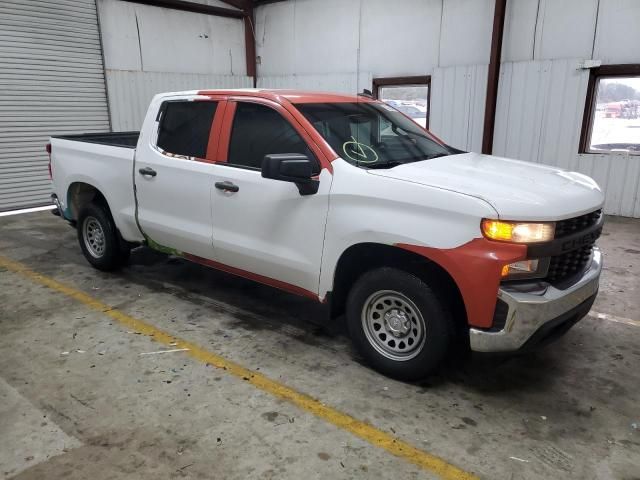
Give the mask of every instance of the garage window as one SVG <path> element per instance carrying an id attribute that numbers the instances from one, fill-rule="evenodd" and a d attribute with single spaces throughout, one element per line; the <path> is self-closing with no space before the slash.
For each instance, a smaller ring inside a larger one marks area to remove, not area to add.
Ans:
<path id="1" fill-rule="evenodd" d="M 590 153 L 607 154 L 622 153 L 640 155 L 640 65 L 610 65 L 597 68 L 591 70 L 583 123 L 580 148 L 580 153 Z"/>
<path id="2" fill-rule="evenodd" d="M 157 146 L 167 154 L 188 157 L 205 158 L 212 123 L 216 108 L 218 102 L 206 101 L 168 101 L 161 108 L 161 117 L 158 135 Z"/>
<path id="3" fill-rule="evenodd" d="M 409 77 L 399 77 L 377 78 L 373 80 L 373 91 L 374 97 L 387 103 L 408 116 L 417 123 L 423 127 L 428 128 L 429 124 L 430 84 L 430 76 L 413 76 Z"/>

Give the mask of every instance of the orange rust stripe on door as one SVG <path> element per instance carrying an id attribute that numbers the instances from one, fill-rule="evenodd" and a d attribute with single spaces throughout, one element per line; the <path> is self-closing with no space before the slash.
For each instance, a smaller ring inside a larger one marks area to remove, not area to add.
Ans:
<path id="1" fill-rule="evenodd" d="M 190 254 L 184 252 L 183 257 L 187 260 L 225 272 L 231 274 L 264 284 L 293 294 L 309 298 L 321 302 L 322 301 L 317 294 L 297 286 L 268 277 L 250 272 L 224 264 Z"/>

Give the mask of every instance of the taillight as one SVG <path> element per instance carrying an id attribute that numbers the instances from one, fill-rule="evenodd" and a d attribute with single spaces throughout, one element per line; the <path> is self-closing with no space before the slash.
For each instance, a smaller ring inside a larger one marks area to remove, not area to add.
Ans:
<path id="1" fill-rule="evenodd" d="M 51 155 L 51 151 L 52 151 L 51 147 L 51 143 L 47 143 L 45 149 L 49 157 L 49 161 L 48 165 L 49 177 L 51 181 L 52 179 L 52 174 Z"/>

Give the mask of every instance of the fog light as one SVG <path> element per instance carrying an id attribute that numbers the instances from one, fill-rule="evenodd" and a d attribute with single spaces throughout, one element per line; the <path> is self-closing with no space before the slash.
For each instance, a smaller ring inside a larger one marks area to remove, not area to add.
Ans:
<path id="1" fill-rule="evenodd" d="M 502 279 L 513 279 L 536 278 L 540 278 L 545 276 L 547 272 L 549 263 L 548 259 L 526 259 L 503 266 L 501 272 Z"/>
<path id="2" fill-rule="evenodd" d="M 532 260 L 524 260 L 512 263 L 508 265 L 509 269 L 509 273 L 531 273 L 536 271 L 538 267 L 538 259 Z"/>

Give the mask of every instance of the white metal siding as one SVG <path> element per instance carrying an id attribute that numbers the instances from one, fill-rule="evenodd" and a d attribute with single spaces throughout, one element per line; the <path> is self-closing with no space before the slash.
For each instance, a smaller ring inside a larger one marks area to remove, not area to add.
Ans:
<path id="1" fill-rule="evenodd" d="M 593 177 L 606 193 L 605 212 L 609 214 L 636 217 L 640 217 L 640 160 L 638 156 L 622 154 L 577 154 L 589 72 L 578 68 L 579 59 L 560 59 L 502 63 L 499 86 L 493 154 L 551 165 L 580 172 Z"/>
<path id="2" fill-rule="evenodd" d="M 121 131 L 140 130 L 150 102 L 155 94 L 164 92 L 190 90 L 200 90 L 222 88 L 253 88 L 253 77 L 236 75 L 190 74 L 180 73 L 107 70 L 106 74 L 109 96 L 112 124 L 114 131 Z"/>
<path id="3" fill-rule="evenodd" d="M 160 92 L 223 88 L 244 88 L 253 86 L 253 78 L 246 76 L 246 62 L 244 40 L 244 23 L 241 19 L 227 18 L 141 4 L 119 0 L 97 0 L 106 74 L 108 97 L 112 126 L 115 131 L 140 129 L 151 98 Z M 218 0 L 199 0 L 210 5 L 226 5 Z"/>
<path id="4" fill-rule="evenodd" d="M 100 41 L 94 0 L 3 0 L 0 4 L 0 211 L 49 203 L 50 188 L 45 147 L 49 136 L 55 134 L 108 131 L 109 124 Z"/>
<path id="5" fill-rule="evenodd" d="M 431 89 L 430 122 L 429 127 L 432 132 L 454 147 L 466 150 L 479 152 L 481 149 L 488 65 L 470 65 L 441 68 L 437 68 L 432 76 Z"/>
<path id="6" fill-rule="evenodd" d="M 325 74 L 303 75 L 259 76 L 257 82 L 257 88 L 276 89 L 298 89 L 353 94 L 357 92 L 361 92 L 364 88 L 371 89 L 372 81 L 371 73 L 367 72 L 358 73 L 345 73 Z"/>

